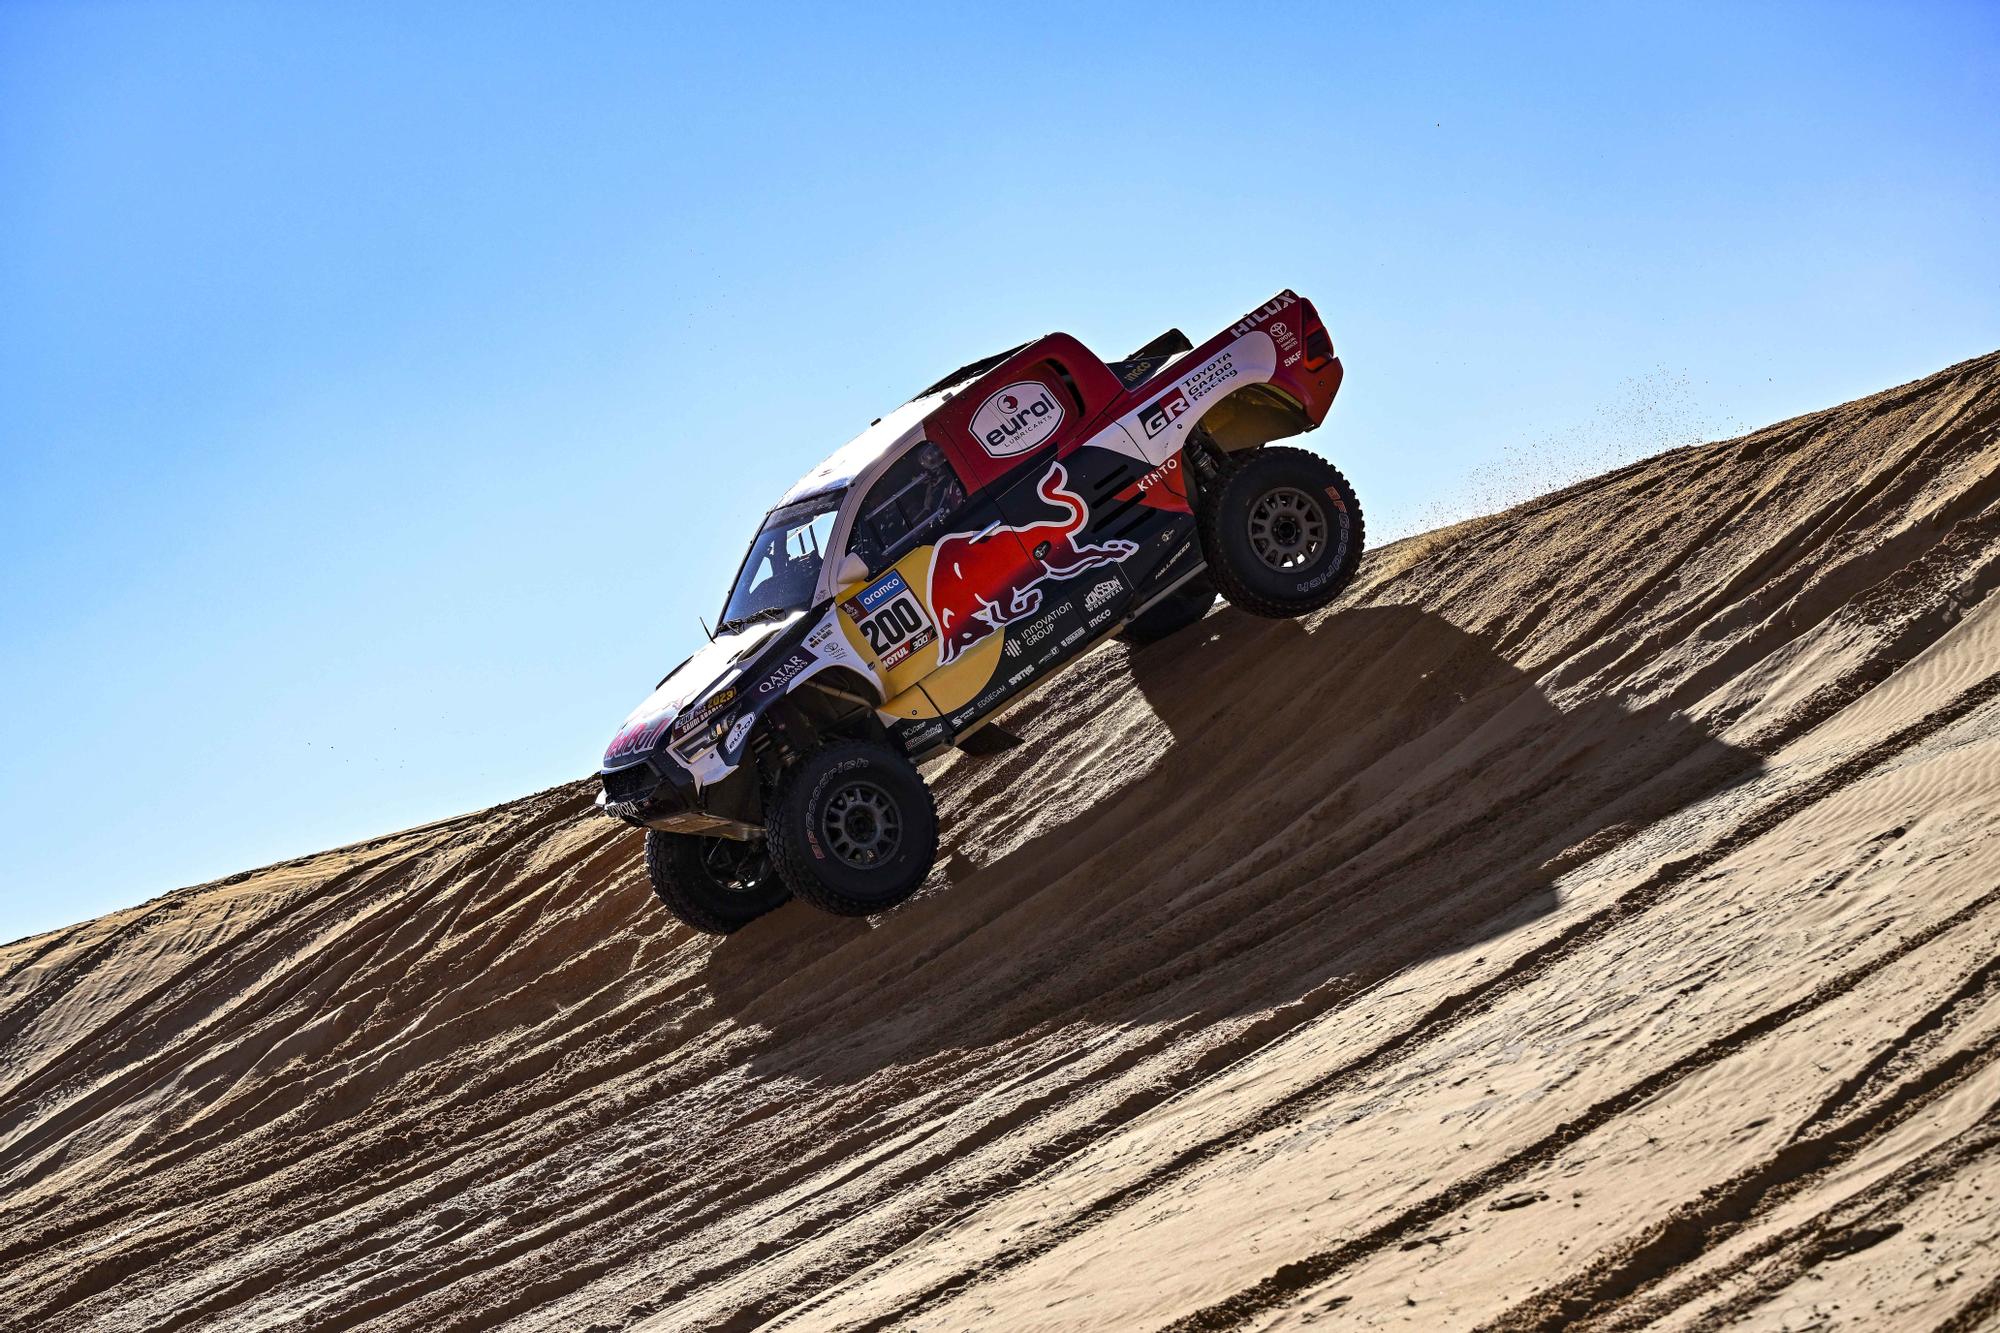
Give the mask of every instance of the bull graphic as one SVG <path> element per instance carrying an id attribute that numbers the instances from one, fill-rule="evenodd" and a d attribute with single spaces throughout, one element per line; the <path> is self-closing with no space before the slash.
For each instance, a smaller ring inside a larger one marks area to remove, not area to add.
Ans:
<path id="1" fill-rule="evenodd" d="M 939 666 L 945 666 L 1000 627 L 1036 613 L 1042 605 L 1041 582 L 1066 579 L 1127 559 L 1139 549 L 1135 542 L 1111 539 L 1100 544 L 1078 544 L 1074 539 L 1089 517 L 1083 498 L 1068 489 L 1066 468 L 1057 462 L 1035 489 L 1042 500 L 1067 512 L 1065 519 L 1016 526 L 996 525 L 978 533 L 953 533 L 940 538 L 933 548 L 927 587 L 930 610 L 940 632 Z"/>

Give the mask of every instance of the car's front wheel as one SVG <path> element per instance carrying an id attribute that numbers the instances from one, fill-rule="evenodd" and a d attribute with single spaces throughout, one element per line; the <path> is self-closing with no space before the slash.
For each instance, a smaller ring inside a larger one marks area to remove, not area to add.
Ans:
<path id="1" fill-rule="evenodd" d="M 646 863 L 652 888 L 663 905 L 685 924 L 702 933 L 727 935 L 782 905 L 791 896 L 771 860 L 765 843 L 648 830 L 646 837 Z"/>
<path id="2" fill-rule="evenodd" d="M 1299 616 L 1330 603 L 1351 582 L 1362 557 L 1365 534 L 1361 505 L 1337 468 L 1312 453 L 1292 447 L 1266 446 L 1242 456 L 1203 500 L 1198 515 L 1203 551 L 1216 586 L 1231 604 L 1256 615 L 1279 618 Z"/>
<path id="3" fill-rule="evenodd" d="M 902 754 L 883 745 L 866 742 L 840 742 L 815 752 L 789 770 L 781 781 L 768 813 L 767 840 L 790 891 L 820 909 L 843 916 L 863 916 L 885 911 L 909 897 L 922 883 L 937 856 L 937 820 L 934 802 L 919 773 Z"/>

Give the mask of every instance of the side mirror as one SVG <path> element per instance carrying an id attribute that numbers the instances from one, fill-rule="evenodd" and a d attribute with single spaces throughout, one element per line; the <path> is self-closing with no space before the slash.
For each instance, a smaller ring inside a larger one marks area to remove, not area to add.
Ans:
<path id="1" fill-rule="evenodd" d="M 856 553 L 849 551 L 843 555 L 835 571 L 835 586 L 844 586 L 866 580 L 870 572 L 865 561 Z"/>

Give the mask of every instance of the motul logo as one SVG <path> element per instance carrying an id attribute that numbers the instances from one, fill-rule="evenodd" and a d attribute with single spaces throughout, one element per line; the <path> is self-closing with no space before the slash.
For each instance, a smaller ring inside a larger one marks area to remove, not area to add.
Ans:
<path id="1" fill-rule="evenodd" d="M 1031 450 L 1052 436 L 1063 420 L 1063 407 L 1042 383 L 1036 381 L 1026 381 L 1008 385 L 989 396 L 973 415 L 970 429 L 988 455 L 998 458 L 1011 457 Z"/>

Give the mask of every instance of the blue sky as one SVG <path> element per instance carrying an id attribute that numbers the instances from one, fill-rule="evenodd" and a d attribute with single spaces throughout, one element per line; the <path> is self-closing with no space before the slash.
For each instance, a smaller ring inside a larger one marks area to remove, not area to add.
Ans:
<path id="1" fill-rule="evenodd" d="M 1314 444 L 1349 470 L 1379 535 L 1404 534 L 1662 445 L 1727 434 L 1904 381 L 2000 345 L 2000 15 L 1992 5 L 1439 7 L 1147 5 L 1066 10 L 726 6 L 45 4 L 0 5 L 0 834 L 0 940 L 78 920 L 177 886 L 495 802 L 587 772 L 622 714 L 695 643 L 758 513 L 815 460 L 951 366 L 1056 327 L 1114 355 L 1177 323 L 1198 340 L 1287 285 L 1315 298 L 1349 367 L 1343 396 Z"/>

